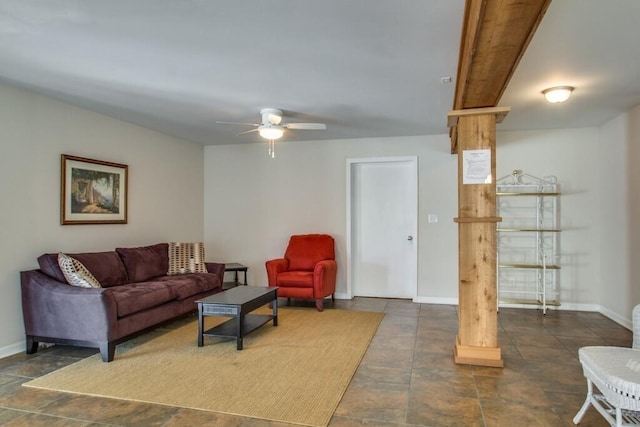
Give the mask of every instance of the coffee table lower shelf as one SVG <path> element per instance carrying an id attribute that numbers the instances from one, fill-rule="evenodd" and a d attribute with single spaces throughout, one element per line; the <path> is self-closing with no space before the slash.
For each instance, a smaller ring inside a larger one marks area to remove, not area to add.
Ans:
<path id="1" fill-rule="evenodd" d="M 198 347 L 202 347 L 204 343 L 204 336 L 208 336 L 228 338 L 236 338 L 238 351 L 243 349 L 243 337 L 272 320 L 274 326 L 278 325 L 278 312 L 277 287 L 265 287 L 241 286 L 229 289 L 196 301 L 198 308 Z M 213 316 L 231 317 L 228 320 L 214 327 L 204 331 L 204 317 Z M 251 314 L 251 312 L 268 304 L 272 307 L 272 314 Z"/>
<path id="2" fill-rule="evenodd" d="M 236 338 L 239 336 L 238 331 L 238 321 L 236 318 L 232 318 L 202 333 L 206 336 L 228 338 Z M 273 326 L 277 326 L 277 319 L 272 315 L 246 314 L 242 324 L 242 336 L 245 336 L 273 319 L 275 321 Z"/>

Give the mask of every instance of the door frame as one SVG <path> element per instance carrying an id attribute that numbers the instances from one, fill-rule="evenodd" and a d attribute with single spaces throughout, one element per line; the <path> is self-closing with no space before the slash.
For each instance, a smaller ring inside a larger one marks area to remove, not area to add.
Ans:
<path id="1" fill-rule="evenodd" d="M 418 156 L 404 156 L 402 157 L 386 157 L 364 158 L 348 158 L 346 164 L 346 247 L 347 269 L 347 290 L 346 299 L 353 299 L 352 260 L 352 202 L 353 172 L 354 166 L 363 164 L 380 163 L 409 163 L 412 167 L 412 183 L 413 188 L 411 192 L 414 196 L 415 205 L 413 215 L 414 219 L 411 233 L 413 239 L 412 262 L 414 266 L 411 273 L 413 285 L 413 295 L 412 300 L 415 301 L 417 296 L 418 246 L 419 242 L 418 229 Z"/>

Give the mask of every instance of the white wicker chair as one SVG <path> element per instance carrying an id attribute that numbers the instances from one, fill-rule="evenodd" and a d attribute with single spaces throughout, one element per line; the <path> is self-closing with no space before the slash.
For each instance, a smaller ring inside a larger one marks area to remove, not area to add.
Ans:
<path id="1" fill-rule="evenodd" d="M 633 344 L 631 349 L 619 347 L 584 347 L 579 350 L 579 357 L 587 382 L 588 390 L 585 402 L 573 420 L 574 424 L 579 423 L 591 404 L 608 421 L 610 425 L 619 427 L 624 426 L 640 425 L 640 304 L 633 309 Z M 600 393 L 594 393 L 593 385 L 594 383 Z"/>

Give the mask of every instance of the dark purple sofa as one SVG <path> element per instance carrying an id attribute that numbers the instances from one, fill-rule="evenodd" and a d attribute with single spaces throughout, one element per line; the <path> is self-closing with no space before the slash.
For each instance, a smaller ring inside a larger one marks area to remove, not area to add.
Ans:
<path id="1" fill-rule="evenodd" d="M 107 252 L 68 254 L 82 263 L 101 284 L 103 288 L 84 288 L 72 286 L 67 283 L 57 261 L 57 253 L 44 254 L 38 258 L 39 269 L 21 272 L 22 303 L 26 337 L 27 353 L 32 354 L 37 351 L 39 342 L 73 345 L 99 348 L 104 362 L 113 361 L 116 345 L 129 339 L 141 332 L 196 309 L 195 301 L 221 291 L 225 264 L 206 263 L 208 273 L 167 275 L 169 263 L 167 242 L 154 245 L 135 248 L 120 248 Z"/>

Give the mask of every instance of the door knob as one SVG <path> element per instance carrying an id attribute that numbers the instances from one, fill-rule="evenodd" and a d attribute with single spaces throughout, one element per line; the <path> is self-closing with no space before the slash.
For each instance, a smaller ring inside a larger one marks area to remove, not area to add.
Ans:
<path id="1" fill-rule="evenodd" d="M 413 240 L 413 236 L 409 235 L 407 239 L 407 240 L 412 241 Z"/>

